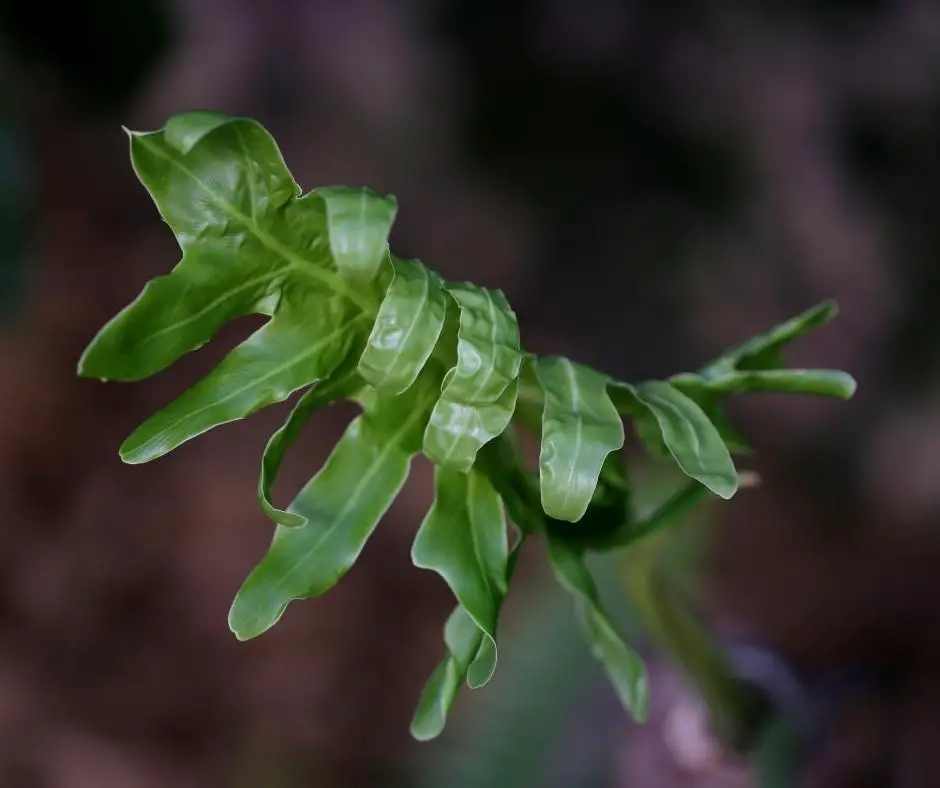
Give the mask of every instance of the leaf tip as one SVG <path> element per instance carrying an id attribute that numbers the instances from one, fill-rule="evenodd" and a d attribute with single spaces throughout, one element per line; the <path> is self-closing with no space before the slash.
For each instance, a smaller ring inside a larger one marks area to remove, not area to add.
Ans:
<path id="1" fill-rule="evenodd" d="M 244 642 L 256 638 L 266 631 L 271 627 L 259 624 L 258 617 L 246 615 L 242 607 L 242 592 L 240 591 L 233 601 L 228 614 L 228 628 L 239 642 Z"/>
<path id="2" fill-rule="evenodd" d="M 717 476 L 701 480 L 703 484 L 719 497 L 725 500 L 731 499 L 738 491 L 740 484 L 739 475 L 735 472 L 733 476 Z"/>
<path id="3" fill-rule="evenodd" d="M 97 378 L 103 381 L 107 380 L 107 376 L 103 374 L 103 370 L 98 367 L 95 360 L 94 341 L 83 350 L 76 366 L 77 376 L 87 378 Z"/>
<path id="4" fill-rule="evenodd" d="M 486 636 L 477 654 L 467 670 L 466 681 L 468 687 L 473 690 L 480 689 L 490 682 L 495 672 L 497 661 L 497 648 L 494 642 Z"/>
<path id="5" fill-rule="evenodd" d="M 136 465 L 143 464 L 160 456 L 163 453 L 150 450 L 147 443 L 141 443 L 137 437 L 136 431 L 123 442 L 119 449 L 119 456 L 124 463 L 130 465 Z"/>
<path id="6" fill-rule="evenodd" d="M 423 720 L 413 720 L 409 729 L 411 737 L 419 742 L 426 742 L 436 739 L 441 733 L 443 729 L 440 725 L 429 725 Z"/>
<path id="7" fill-rule="evenodd" d="M 843 373 L 843 387 L 840 393 L 841 393 L 842 397 L 847 400 L 852 398 L 855 394 L 857 389 L 857 381 L 850 373 Z"/>
<path id="8" fill-rule="evenodd" d="M 630 711 L 635 721 L 639 724 L 644 724 L 648 721 L 650 714 L 650 695 L 648 678 L 644 669 L 644 675 L 637 683 L 634 689 L 634 696 L 631 702 L 631 707 Z"/>

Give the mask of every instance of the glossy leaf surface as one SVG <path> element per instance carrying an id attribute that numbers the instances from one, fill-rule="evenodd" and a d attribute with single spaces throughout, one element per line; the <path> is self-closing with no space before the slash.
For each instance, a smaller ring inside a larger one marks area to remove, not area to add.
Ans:
<path id="1" fill-rule="evenodd" d="M 640 434 L 651 440 L 649 414 L 656 420 L 662 442 L 682 471 L 722 498 L 731 498 L 738 488 L 738 477 L 729 450 L 715 426 L 693 400 L 665 381 L 649 381 L 633 386 L 618 383 L 612 388 L 621 409 L 646 420 L 646 429 Z"/>
<path id="2" fill-rule="evenodd" d="M 536 361 L 535 372 L 544 394 L 539 463 L 541 500 L 544 511 L 553 518 L 575 522 L 583 516 L 594 494 L 604 461 L 611 452 L 620 449 L 624 442 L 624 430 L 621 418 L 608 393 L 609 378 L 595 370 L 559 357 L 543 357 Z"/>
<path id="3" fill-rule="evenodd" d="M 416 260 L 393 260 L 393 277 L 377 315 L 364 351 L 359 361 L 359 371 L 363 378 L 376 388 L 391 394 L 400 394 L 412 385 L 433 351 L 443 328 L 446 314 L 447 300 L 439 277 Z"/>
<path id="4" fill-rule="evenodd" d="M 288 510 L 304 518 L 307 523 L 299 527 L 278 526 L 267 554 L 249 576 L 236 596 L 229 617 L 230 628 L 241 641 L 260 635 L 276 623 L 291 600 L 318 596 L 331 588 L 355 562 L 368 539 L 406 481 L 412 458 L 420 449 L 420 439 L 434 391 L 434 377 L 430 376 L 412 389 L 407 397 L 379 396 L 372 407 L 352 422 L 323 467 L 302 490 Z"/>
<path id="5" fill-rule="evenodd" d="M 366 187 L 353 188 L 341 186 L 320 187 L 313 192 L 325 203 L 328 232 L 331 253 L 340 274 L 351 281 L 367 283 L 372 281 L 378 273 L 381 264 L 388 254 L 388 237 L 397 212 L 397 203 L 394 197 L 380 195 Z"/>
<path id="6" fill-rule="evenodd" d="M 470 468 L 480 448 L 506 429 L 515 409 L 517 381 L 523 358 L 519 342 L 519 331 L 515 316 L 501 292 L 463 283 L 447 285 L 447 290 L 459 309 L 456 365 L 446 374 L 440 398 L 432 413 L 424 439 L 424 453 L 437 464 L 466 471 Z"/>
<path id="7" fill-rule="evenodd" d="M 436 473 L 436 491 L 434 503 L 418 532 L 412 548 L 412 560 L 417 567 L 432 570 L 441 575 L 450 587 L 460 603 L 493 646 L 492 656 L 495 657 L 496 629 L 500 608 L 506 593 L 508 558 L 509 551 L 505 515 L 500 497 L 484 475 L 472 470 L 467 473 L 441 466 Z M 489 681 L 494 665 L 485 660 L 472 662 L 469 668 L 470 686 L 481 686 Z"/>

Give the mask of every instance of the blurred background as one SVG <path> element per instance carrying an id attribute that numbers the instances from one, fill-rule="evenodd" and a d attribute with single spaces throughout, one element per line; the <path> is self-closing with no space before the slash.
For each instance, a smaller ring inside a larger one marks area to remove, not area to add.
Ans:
<path id="1" fill-rule="evenodd" d="M 280 406 L 214 432 L 149 466 L 122 466 L 116 448 L 134 426 L 209 369 L 249 328 L 239 325 L 157 378 L 135 385 L 106 385 L 74 376 L 79 353 L 103 323 L 178 258 L 178 248 L 130 168 L 122 126 L 155 130 L 174 112 L 203 107 L 257 118 L 275 135 L 300 185 L 363 184 L 397 195 L 401 209 L 391 242 L 398 255 L 420 257 L 446 275 L 504 289 L 516 309 L 528 349 L 569 354 L 630 381 L 696 368 L 723 349 L 829 296 L 839 299 L 840 318 L 792 350 L 794 364 L 845 368 L 857 377 L 860 391 L 850 403 L 758 396 L 735 405 L 734 416 L 755 447 L 762 484 L 698 518 L 699 602 L 718 631 L 743 634 L 819 675 L 864 663 L 892 672 L 891 686 L 857 692 L 813 745 L 813 771 L 817 785 L 935 786 L 940 728 L 940 227 L 934 207 L 940 199 L 940 5 L 933 0 L 679 3 L 617 0 L 96 0 L 57 7 L 45 0 L 1 0 L 0 19 L 0 785 L 4 788 L 276 788 L 368 786 L 594 787 L 747 786 L 752 776 L 700 736 L 695 693 L 670 661 L 650 646 L 653 716 L 645 728 L 630 724 L 583 645 L 568 600 L 548 579 L 538 549 L 526 556 L 503 621 L 500 667 L 491 686 L 462 696 L 447 734 L 429 745 L 410 741 L 407 724 L 422 684 L 441 654 L 440 633 L 452 600 L 443 582 L 409 563 L 410 540 L 429 502 L 428 469 L 420 469 L 357 566 L 325 599 L 293 605 L 277 628 L 255 641 L 238 645 L 225 626 L 229 601 L 268 543 L 270 528 L 254 497 L 259 454 L 286 411 Z M 322 419 L 288 463 L 277 493 L 285 501 L 318 465 L 343 425 Z M 643 635 L 617 591 L 625 567 L 609 567 L 608 601 L 640 643 Z M 671 480 L 649 468 L 642 494 L 655 498 Z"/>

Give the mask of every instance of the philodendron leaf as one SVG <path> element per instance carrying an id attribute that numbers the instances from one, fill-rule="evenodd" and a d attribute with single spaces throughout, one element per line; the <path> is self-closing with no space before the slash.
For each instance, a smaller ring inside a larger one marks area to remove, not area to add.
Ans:
<path id="1" fill-rule="evenodd" d="M 355 287 L 338 274 L 330 250 L 323 200 L 298 197 L 299 191 L 270 135 L 256 122 L 204 111 L 174 116 L 163 130 L 150 133 L 129 132 L 133 166 L 178 240 L 184 256 L 170 274 L 151 280 L 138 297 L 104 327 L 85 351 L 78 367 L 82 375 L 133 381 L 153 374 L 211 339 L 225 322 L 248 313 L 271 315 L 271 321 L 231 353 L 209 376 L 139 428 L 122 446 L 122 457 L 130 463 L 150 461 L 212 427 L 247 415 L 329 375 L 344 357 L 363 345 L 379 299 L 375 289 Z"/>
<path id="2" fill-rule="evenodd" d="M 198 111 L 173 117 L 164 130 L 149 133 L 129 132 L 133 167 L 182 247 L 183 259 L 170 274 L 152 280 L 135 300 L 105 326 L 81 357 L 80 374 L 114 380 L 137 380 L 153 374 L 208 341 L 226 321 L 250 313 L 271 314 L 285 282 L 298 280 L 327 296 L 339 296 L 360 308 L 369 308 L 372 300 L 353 288 L 333 270 L 321 201 L 298 197 L 299 188 L 291 176 L 272 137 L 255 121 Z"/>
<path id="3" fill-rule="evenodd" d="M 646 668 L 642 658 L 621 639 L 601 604 L 596 585 L 579 552 L 571 547 L 565 540 L 548 535 L 547 542 L 549 555 L 553 570 L 560 584 L 575 597 L 580 615 L 594 656 L 601 662 L 623 705 L 638 722 L 645 722 L 649 712 L 649 692 Z"/>
<path id="4" fill-rule="evenodd" d="M 627 706 L 640 718 L 646 715 L 646 682 L 642 663 L 618 637 L 598 602 L 595 586 L 582 561 L 583 549 L 623 545 L 618 523 L 629 526 L 632 513 L 621 448 L 625 437 L 620 414 L 629 413 L 649 449 L 668 453 L 686 473 L 723 498 L 734 493 L 738 479 L 726 445 L 740 442 L 721 410 L 722 398 L 748 390 L 847 396 L 855 390 L 850 376 L 829 370 L 786 370 L 780 352 L 787 343 L 836 314 L 828 302 L 723 355 L 696 374 L 634 386 L 612 383 L 602 374 L 560 358 L 538 358 L 522 351 L 516 317 L 503 294 L 468 283 L 447 283 L 417 260 L 400 260 L 388 248 L 397 202 L 363 187 L 327 186 L 302 195 L 270 134 L 253 120 L 201 111 L 173 116 L 161 131 L 128 133 L 133 168 L 178 241 L 183 256 L 169 274 L 152 279 L 134 300 L 102 328 L 80 358 L 79 374 L 108 380 L 138 380 L 155 374 L 210 341 L 227 322 L 255 313 L 268 321 L 227 355 L 214 370 L 136 430 L 120 449 L 126 463 L 151 461 L 203 432 L 305 391 L 265 449 L 258 486 L 260 506 L 277 524 L 268 552 L 243 583 L 229 613 L 230 629 L 242 640 L 260 635 L 275 623 L 292 600 L 318 596 L 333 586 L 353 564 L 408 477 L 412 459 L 421 450 L 437 465 L 437 497 L 413 544 L 415 563 L 442 574 L 460 602 L 444 630 L 449 654 L 430 680 L 411 728 L 418 739 L 439 733 L 462 681 L 476 687 L 488 682 L 496 663 L 496 626 L 519 546 L 508 547 L 506 510 L 519 534 L 546 533 L 555 573 L 578 599 L 594 652 L 604 663 Z M 271 488 L 284 456 L 314 411 L 340 399 L 351 399 L 362 408 L 324 464 L 284 511 L 271 502 Z M 528 470 L 512 420 L 540 440 L 539 475 Z"/>
<path id="5" fill-rule="evenodd" d="M 287 420 L 271 437 L 263 454 L 258 486 L 258 497 L 262 509 L 274 522 L 284 526 L 295 527 L 306 524 L 306 518 L 301 514 L 279 509 L 271 502 L 271 490 L 285 454 L 297 439 L 313 412 L 336 401 L 353 395 L 363 384 L 361 378 L 349 371 L 339 370 L 333 377 L 315 384 L 303 394 L 289 414 Z"/>
<path id="6" fill-rule="evenodd" d="M 506 591 L 509 550 L 505 515 L 500 497 L 484 475 L 473 469 L 466 473 L 450 468 L 437 468 L 435 501 L 417 534 L 412 549 L 414 566 L 435 571 L 443 577 L 463 607 L 490 642 L 493 650 L 487 650 L 468 667 L 468 681 L 472 687 L 479 687 L 488 682 L 495 666 L 496 629 L 499 613 Z"/>
<path id="7" fill-rule="evenodd" d="M 448 653 L 432 673 L 421 694 L 411 724 L 411 734 L 417 740 L 426 741 L 437 737 L 444 729 L 448 715 L 461 686 L 466 677 L 470 665 L 478 653 L 483 639 L 483 633 L 463 607 L 459 604 L 450 615 L 445 625 L 444 638 Z"/>
<path id="8" fill-rule="evenodd" d="M 397 202 L 393 196 L 382 196 L 367 187 L 330 186 L 318 188 L 313 193 L 322 199 L 325 204 L 330 248 L 339 272 L 346 278 L 355 282 L 370 282 L 375 278 L 383 260 L 388 253 L 388 237 L 397 212 Z"/>
<path id="9" fill-rule="evenodd" d="M 553 518 L 575 522 L 583 516 L 594 494 L 604 462 L 610 452 L 621 449 L 625 438 L 622 420 L 608 393 L 609 378 L 590 368 L 559 357 L 543 357 L 536 360 L 535 373 L 544 393 L 539 464 L 541 500 L 545 513 Z"/>
<path id="10" fill-rule="evenodd" d="M 229 626 L 241 641 L 258 636 L 275 624 L 291 600 L 316 597 L 330 589 L 350 568 L 407 479 L 412 458 L 420 449 L 421 437 L 440 377 L 427 373 L 403 396 L 377 395 L 370 408 L 352 422 L 319 473 L 312 478 L 287 510 L 304 518 L 307 523 L 299 527 L 278 526 L 266 556 L 250 574 L 236 596 L 229 615 Z"/>
<path id="11" fill-rule="evenodd" d="M 659 437 L 681 470 L 720 497 L 727 499 L 733 496 L 738 487 L 738 475 L 728 449 L 717 429 L 696 402 L 665 381 L 648 381 L 634 386 L 623 383 L 612 384 L 611 391 L 619 410 L 630 414 L 650 424 L 650 414 L 659 428 Z M 646 426 L 639 434 L 648 441 L 657 440 Z"/>
<path id="12" fill-rule="evenodd" d="M 400 394 L 412 385 L 433 351 L 444 326 L 447 302 L 440 278 L 416 260 L 400 260 L 392 258 L 394 275 L 379 310 L 365 349 L 359 361 L 359 372 L 366 381 L 376 388 L 391 394 Z"/>
<path id="13" fill-rule="evenodd" d="M 515 409 L 518 377 L 523 357 L 520 346 L 517 320 L 503 294 L 467 283 L 446 285 L 446 289 L 458 306 L 460 315 L 458 332 L 456 365 L 445 376 L 441 396 L 432 413 L 424 438 L 424 453 L 436 464 L 467 472 L 481 447 L 506 429 Z"/>

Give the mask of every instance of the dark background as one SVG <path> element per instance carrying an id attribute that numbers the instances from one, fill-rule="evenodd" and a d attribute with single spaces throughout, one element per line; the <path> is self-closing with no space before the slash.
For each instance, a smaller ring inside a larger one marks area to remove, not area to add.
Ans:
<path id="1" fill-rule="evenodd" d="M 178 110 L 208 108 L 255 117 L 272 131 L 302 186 L 363 183 L 397 195 L 401 207 L 392 246 L 446 273 L 507 291 L 530 349 L 569 354 L 631 381 L 693 368 L 724 348 L 826 297 L 837 297 L 843 312 L 834 324 L 793 349 L 795 363 L 845 368 L 859 379 L 859 394 L 849 404 L 766 396 L 743 402 L 734 412 L 759 452 L 763 486 L 713 510 L 705 604 L 720 621 L 817 670 L 865 662 L 895 670 L 895 686 L 859 698 L 817 749 L 821 785 L 933 786 L 940 735 L 940 535 L 937 530 L 940 441 L 940 5 L 933 0 L 811 2 L 523 0 L 96 0 L 59 7 L 43 0 L 1 0 L 0 23 L 0 784 L 5 788 L 392 786 L 739 786 L 748 777 L 717 754 L 696 756 L 697 735 L 673 730 L 695 701 L 674 670 L 654 656 L 654 722 L 637 730 L 620 711 L 579 641 L 567 601 L 550 588 L 536 555 L 513 597 L 494 685 L 462 700 L 449 735 L 428 746 L 410 742 L 406 727 L 421 684 L 438 658 L 449 593 L 435 577 L 408 565 L 410 538 L 428 503 L 427 470 L 419 472 L 353 572 L 324 600 L 294 605 L 277 628 L 257 641 L 237 645 L 225 626 L 229 601 L 271 533 L 253 497 L 258 460 L 282 407 L 214 432 L 148 467 L 121 466 L 116 447 L 139 421 L 193 381 L 241 336 L 242 325 L 151 382 L 121 387 L 77 379 L 75 361 L 96 330 L 152 277 L 176 264 L 177 248 L 129 166 L 122 126 L 153 130 Z M 297 488 L 342 428 L 322 420 L 306 444 L 309 460 L 290 462 L 279 495 Z"/>

